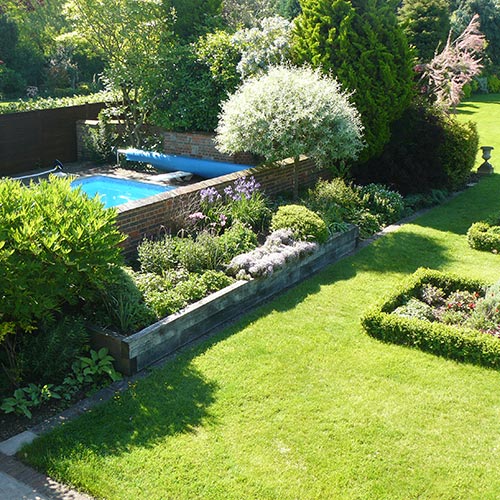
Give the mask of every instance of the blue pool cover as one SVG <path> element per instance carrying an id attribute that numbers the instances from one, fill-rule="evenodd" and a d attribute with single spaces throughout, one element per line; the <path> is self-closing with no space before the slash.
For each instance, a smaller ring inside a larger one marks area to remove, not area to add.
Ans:
<path id="1" fill-rule="evenodd" d="M 217 177 L 231 173 L 253 168 L 251 165 L 238 164 L 209 160 L 192 158 L 175 155 L 171 155 L 154 152 L 150 152 L 131 148 L 132 149 L 118 150 L 118 153 L 125 154 L 127 160 L 148 163 L 159 169 L 170 171 L 185 171 L 206 178 L 212 178 Z"/>
<path id="2" fill-rule="evenodd" d="M 128 202 L 148 197 L 171 190 L 176 188 L 173 186 L 165 186 L 136 181 L 127 179 L 114 178 L 108 176 L 96 175 L 74 180 L 70 184 L 74 187 L 78 187 L 91 198 L 98 194 L 106 208 L 114 207 Z"/>

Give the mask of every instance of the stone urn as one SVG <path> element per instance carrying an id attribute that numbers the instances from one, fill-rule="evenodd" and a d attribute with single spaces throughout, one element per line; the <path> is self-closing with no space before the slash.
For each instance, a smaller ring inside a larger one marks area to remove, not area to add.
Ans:
<path id="1" fill-rule="evenodd" d="M 495 148 L 491 146 L 481 146 L 480 148 L 482 151 L 482 157 L 484 160 L 483 164 L 481 164 L 478 168 L 477 173 L 483 175 L 488 175 L 492 174 L 494 170 L 493 167 L 488 161 L 491 157 L 491 151 Z"/>

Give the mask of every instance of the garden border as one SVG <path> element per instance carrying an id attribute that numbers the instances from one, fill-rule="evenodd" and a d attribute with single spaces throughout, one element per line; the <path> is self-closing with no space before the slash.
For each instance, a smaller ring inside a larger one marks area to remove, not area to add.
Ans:
<path id="1" fill-rule="evenodd" d="M 289 263 L 269 277 L 237 282 L 157 322 L 130 336 L 126 337 L 109 331 L 92 330 L 92 340 L 93 348 L 107 347 L 110 353 L 115 359 L 115 368 L 126 375 L 132 375 L 148 367 L 162 358 L 194 340 L 211 332 L 265 301 L 309 277 L 326 266 L 337 261 L 355 249 L 359 233 L 357 226 L 351 226 L 347 231 L 333 235 L 328 242 L 322 245 L 313 253 L 297 261 Z"/>
<path id="2" fill-rule="evenodd" d="M 385 342 L 414 347 L 426 352 L 463 362 L 467 362 L 500 370 L 500 344 L 499 339 L 475 329 L 406 317 L 391 314 L 396 308 L 404 304 L 407 298 L 414 296 L 416 291 L 424 284 L 431 284 L 448 292 L 454 290 L 463 290 L 474 291 L 486 285 L 483 281 L 469 279 L 457 275 L 424 268 L 419 268 L 408 280 L 370 309 L 362 316 L 361 323 L 366 332 L 371 336 Z"/>

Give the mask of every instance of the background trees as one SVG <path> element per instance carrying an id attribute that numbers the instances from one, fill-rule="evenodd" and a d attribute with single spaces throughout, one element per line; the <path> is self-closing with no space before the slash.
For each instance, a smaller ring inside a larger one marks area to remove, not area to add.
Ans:
<path id="1" fill-rule="evenodd" d="M 399 19 L 409 43 L 413 45 L 416 49 L 418 58 L 422 61 L 427 61 L 431 60 L 440 44 L 444 44 L 447 38 L 450 27 L 450 15 L 449 11 L 450 7 L 447 0 L 405 0 L 398 14 Z"/>
<path id="2" fill-rule="evenodd" d="M 361 114 L 368 146 L 364 153 L 364 159 L 379 154 L 390 137 L 390 124 L 401 115 L 408 105 L 412 96 L 412 54 L 403 33 L 398 25 L 394 11 L 390 4 L 379 6 L 375 0 L 302 0 L 302 12 L 297 19 L 293 45 L 294 57 L 299 64 L 307 63 L 337 77 L 346 89 L 355 91 L 353 99 Z"/>

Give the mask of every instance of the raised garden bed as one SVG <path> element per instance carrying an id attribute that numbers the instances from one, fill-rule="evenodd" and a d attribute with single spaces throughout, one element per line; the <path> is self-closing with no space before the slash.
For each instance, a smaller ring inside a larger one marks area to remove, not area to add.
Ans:
<path id="1" fill-rule="evenodd" d="M 358 228 L 352 225 L 347 231 L 333 236 L 314 253 L 277 271 L 269 277 L 247 281 L 239 281 L 176 313 L 171 315 L 128 337 L 107 331 L 93 331 L 93 348 L 107 347 L 110 353 L 115 359 L 115 367 L 124 374 L 129 375 L 140 371 L 189 342 L 212 331 L 266 300 L 310 276 L 324 267 L 340 259 L 352 251 L 356 246 L 358 235 Z"/>
<path id="2" fill-rule="evenodd" d="M 500 369 L 500 340 L 495 332 L 489 333 L 467 326 L 448 324 L 437 321 L 402 315 L 395 313 L 397 309 L 408 305 L 410 301 L 421 297 L 422 290 L 425 285 L 431 285 L 443 291 L 448 298 L 453 292 L 461 291 L 478 297 L 485 291 L 486 283 L 432 270 L 420 268 L 416 271 L 407 282 L 364 314 L 361 321 L 364 328 L 368 334 L 383 341 L 414 347 L 448 358 Z M 462 307 L 468 307 L 472 310 L 476 305 L 465 303 Z"/>

